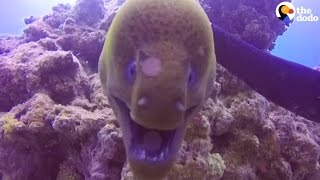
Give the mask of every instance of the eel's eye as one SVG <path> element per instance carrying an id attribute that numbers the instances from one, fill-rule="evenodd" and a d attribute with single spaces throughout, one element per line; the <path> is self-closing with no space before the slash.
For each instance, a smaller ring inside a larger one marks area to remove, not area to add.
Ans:
<path id="1" fill-rule="evenodd" d="M 136 77 L 136 61 L 132 60 L 127 66 L 127 73 L 126 71 L 128 81 L 131 83 L 133 83 Z"/>
<path id="2" fill-rule="evenodd" d="M 193 68 L 191 66 L 189 69 L 188 81 L 188 85 L 190 86 L 194 84 L 195 80 L 195 72 Z"/>

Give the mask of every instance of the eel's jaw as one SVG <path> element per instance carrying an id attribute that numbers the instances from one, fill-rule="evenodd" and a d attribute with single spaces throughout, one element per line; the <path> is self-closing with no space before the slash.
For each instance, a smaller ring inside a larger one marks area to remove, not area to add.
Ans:
<path id="1" fill-rule="evenodd" d="M 134 174 L 134 176 L 144 179 L 145 178 L 151 178 L 156 179 L 165 177 L 176 158 L 178 153 L 184 136 L 187 128 L 188 121 L 196 111 L 200 105 L 193 107 L 186 111 L 185 119 L 181 125 L 177 128 L 173 130 L 166 131 L 162 131 L 154 129 L 147 129 L 133 121 L 130 116 L 130 110 L 125 102 L 111 95 L 110 100 L 113 109 L 117 111 L 116 115 L 123 135 L 123 139 L 126 151 L 127 158 Z M 152 141 L 157 141 L 161 146 L 156 150 L 152 149 Z M 157 138 L 154 140 L 150 140 L 150 133 L 157 134 Z M 146 138 L 147 135 L 149 138 Z"/>

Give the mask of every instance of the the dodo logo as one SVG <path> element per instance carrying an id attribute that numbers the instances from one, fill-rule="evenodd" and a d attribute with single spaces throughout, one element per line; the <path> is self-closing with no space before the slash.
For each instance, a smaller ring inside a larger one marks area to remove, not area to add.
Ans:
<path id="1" fill-rule="evenodd" d="M 301 6 L 300 6 L 296 8 L 289 2 L 283 2 L 279 4 L 276 9 L 276 13 L 277 17 L 281 20 L 288 26 L 293 20 L 297 12 L 297 15 L 295 19 L 299 22 L 315 22 L 319 21 L 319 17 L 316 15 L 314 15 L 312 9 Z"/>
<path id="2" fill-rule="evenodd" d="M 295 7 L 289 2 L 283 2 L 279 4 L 276 9 L 276 13 L 277 17 L 281 20 L 282 20 L 288 27 L 291 22 L 292 22 L 295 15 Z"/>

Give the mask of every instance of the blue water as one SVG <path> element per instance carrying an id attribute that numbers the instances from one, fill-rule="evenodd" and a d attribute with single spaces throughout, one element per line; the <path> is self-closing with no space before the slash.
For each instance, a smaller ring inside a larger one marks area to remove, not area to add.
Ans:
<path id="1" fill-rule="evenodd" d="M 32 16 L 39 17 L 40 17 L 47 14 L 52 11 L 51 10 L 52 6 L 53 6 L 60 3 L 66 3 L 75 4 L 73 3 L 77 0 L 1 0 L 0 7 L 0 34 L 21 34 L 25 26 L 24 22 L 24 18 Z"/>
<path id="2" fill-rule="evenodd" d="M 283 58 L 288 59 L 306 66 L 313 67 L 320 64 L 320 20 L 316 22 L 299 22 L 295 20 L 290 26 L 283 36 L 279 36 L 276 42 L 275 48 L 271 53 L 275 55 Z M 318 0 L 293 0 L 293 4 L 296 8 L 302 6 L 306 8 L 310 8 L 313 12 L 313 15 L 317 15 L 320 19 L 320 1 Z"/>
<path id="3" fill-rule="evenodd" d="M 271 53 L 277 56 L 302 64 L 306 66 L 313 67 L 320 64 L 320 54 L 319 50 L 320 44 L 320 21 L 316 22 L 299 22 L 295 21 L 288 29 L 283 36 L 279 36 L 276 42 L 276 47 Z M 69 3 L 73 4 L 76 0 L 6 0 L 2 0 L 0 8 L 0 34 L 21 34 L 24 27 L 25 27 L 23 19 L 32 15 L 35 16 L 42 16 L 49 13 L 53 5 L 60 3 Z M 294 0 L 293 3 L 296 8 L 302 6 L 312 9 L 314 15 L 320 16 L 320 0 Z"/>

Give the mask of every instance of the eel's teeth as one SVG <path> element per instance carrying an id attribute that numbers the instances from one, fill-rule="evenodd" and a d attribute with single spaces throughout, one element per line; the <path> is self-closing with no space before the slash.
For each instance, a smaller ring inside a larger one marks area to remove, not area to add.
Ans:
<path id="1" fill-rule="evenodd" d="M 152 160 L 153 161 L 157 161 L 157 157 L 153 157 Z"/>
<path id="2" fill-rule="evenodd" d="M 143 151 L 140 147 L 137 151 L 137 155 L 141 160 L 143 157 Z"/>
<path id="3" fill-rule="evenodd" d="M 168 146 L 165 150 L 165 154 L 167 155 L 169 151 L 169 150 Z"/>
<path id="4" fill-rule="evenodd" d="M 142 150 L 142 159 L 146 159 L 146 151 L 144 150 Z"/>
<path id="5" fill-rule="evenodd" d="M 150 156 L 146 156 L 146 160 L 149 161 L 151 161 L 151 157 Z"/>

